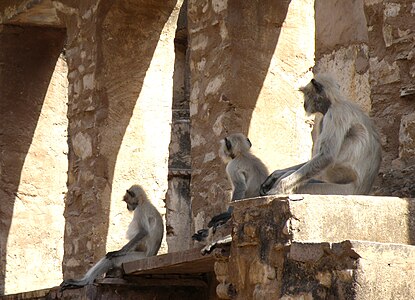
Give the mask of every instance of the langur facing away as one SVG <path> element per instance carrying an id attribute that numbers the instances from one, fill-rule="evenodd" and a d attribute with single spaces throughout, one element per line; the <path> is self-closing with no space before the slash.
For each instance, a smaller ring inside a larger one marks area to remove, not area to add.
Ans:
<path id="1" fill-rule="evenodd" d="M 236 133 L 228 136 L 221 140 L 220 143 L 219 155 L 226 164 L 227 162 L 226 172 L 232 185 L 232 201 L 260 196 L 259 190 L 262 182 L 266 179 L 269 173 L 266 167 L 261 160 L 251 153 L 250 149 L 252 145 L 249 139 L 241 133 Z M 215 228 L 225 223 L 230 219 L 233 208 L 231 203 L 227 212 L 225 212 L 213 217 L 207 226 Z M 193 239 L 199 241 L 204 239 L 208 233 L 206 229 L 202 229 L 192 236 Z"/>
<path id="2" fill-rule="evenodd" d="M 127 231 L 127 237 L 130 241 L 118 251 L 109 252 L 88 271 L 82 279 L 77 280 L 71 279 L 65 280 L 61 285 L 61 289 L 81 287 L 93 283 L 96 278 L 106 273 L 111 269 L 116 268 L 120 268 L 123 263 L 156 255 L 160 247 L 164 232 L 164 227 L 161 215 L 149 200 L 141 187 L 137 185 L 133 185 L 125 194 L 123 200 L 126 202 L 128 211 L 134 211 L 134 215 Z"/>

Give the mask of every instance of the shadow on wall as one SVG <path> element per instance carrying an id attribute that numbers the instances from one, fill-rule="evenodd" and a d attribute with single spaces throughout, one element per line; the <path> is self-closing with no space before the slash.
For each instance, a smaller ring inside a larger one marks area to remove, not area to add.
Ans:
<path id="1" fill-rule="evenodd" d="M 65 245 L 69 245 L 75 238 L 84 240 L 79 246 L 77 253 L 69 253 L 66 248 L 63 261 L 65 278 L 75 275 L 81 275 L 87 268 L 91 258 L 82 253 L 90 253 L 95 261 L 104 255 L 109 227 L 109 220 L 111 196 L 111 188 L 116 170 L 117 160 L 127 128 L 129 125 L 140 94 L 143 88 L 143 84 L 162 31 L 175 6 L 176 1 L 147 1 L 123 0 L 112 3 L 107 2 L 101 4 L 96 33 L 98 54 L 96 65 L 95 81 L 100 84 L 94 88 L 97 107 L 94 126 L 97 144 L 95 151 L 99 154 L 94 165 L 94 183 L 99 195 L 89 195 L 89 199 L 98 199 L 100 203 L 88 203 L 88 211 L 82 216 L 66 218 L 67 226 L 77 229 L 70 232 L 65 231 Z M 67 195 L 74 204 L 65 208 L 65 216 L 73 216 L 83 204 L 81 196 Z M 93 226 L 99 235 L 88 236 L 83 232 L 79 222 L 89 221 L 93 221 Z M 84 118 L 87 122 L 87 116 L 76 116 L 69 124 L 76 124 Z M 69 262 L 74 256 L 82 262 L 73 267 Z M 94 247 L 93 251 L 85 246 L 87 240 L 92 240 Z M 77 179 L 76 185 L 86 189 L 85 184 L 81 179 Z M 141 140 L 134 140 L 134 144 L 138 148 L 142 147 Z M 82 172 L 90 172 L 90 165 L 83 167 Z M 76 166 L 70 168 L 69 172 L 77 174 Z M 139 132 L 144 132 L 145 128 L 139 128 Z M 134 166 L 135 174 L 140 171 Z M 96 193 L 91 189 L 87 190 L 91 193 Z"/>
<path id="2" fill-rule="evenodd" d="M 267 0 L 261 1 L 261 5 L 252 1 L 229 1 L 229 33 L 231 37 L 231 77 L 239 82 L 233 85 L 232 93 L 236 96 L 230 99 L 243 109 L 248 109 L 250 114 L 255 107 L 268 72 L 271 61 L 274 56 L 283 24 L 286 18 L 291 0 L 275 1 Z M 246 134 L 249 126 L 249 122 L 245 122 L 244 134 Z"/>
<path id="3" fill-rule="evenodd" d="M 48 29 L 32 27 L 24 27 L 0 25 L 0 113 L 0 294 L 4 294 L 7 259 L 6 249 L 13 213 L 15 200 L 17 196 L 23 165 L 32 141 L 49 83 L 59 56 L 63 48 L 65 37 L 65 31 L 57 29 Z"/>
<path id="4" fill-rule="evenodd" d="M 236 131 L 248 134 L 253 112 L 255 108 L 272 60 L 275 55 L 283 24 L 286 18 L 290 3 L 290 0 L 278 1 L 267 0 L 262 2 L 250 1 L 228 1 L 224 22 L 226 31 L 216 25 L 208 29 L 219 31 L 209 36 L 209 44 L 207 49 L 191 49 L 191 61 L 196 62 L 207 62 L 203 71 L 195 70 L 192 74 L 192 83 L 198 87 L 202 87 L 197 99 L 190 98 L 192 102 L 197 100 L 200 119 L 196 122 L 192 122 L 192 130 L 194 136 L 200 135 L 206 137 L 209 132 L 216 141 L 218 133 L 222 136 Z M 223 199 L 228 199 L 228 192 L 231 187 L 219 158 L 212 160 L 205 160 L 205 153 L 218 153 L 218 142 L 202 144 L 200 148 L 192 147 L 192 169 L 198 169 L 192 175 L 192 209 L 194 217 L 206 211 L 206 198 L 213 208 L 211 212 L 223 210 L 226 203 Z M 216 78 L 222 79 L 219 96 L 213 89 Z M 199 28 L 200 24 L 190 18 L 189 24 L 190 32 L 194 28 Z M 193 41 L 202 40 L 204 32 L 199 33 L 195 30 Z M 212 180 L 212 169 L 219 170 L 217 179 Z M 196 8 L 197 4 L 192 4 L 198 14 L 202 14 L 201 8 Z M 206 177 L 215 184 L 205 184 Z M 211 75 L 206 81 L 206 73 Z M 208 86 L 203 90 L 203 84 Z M 195 224 L 197 230 L 200 224 Z"/>

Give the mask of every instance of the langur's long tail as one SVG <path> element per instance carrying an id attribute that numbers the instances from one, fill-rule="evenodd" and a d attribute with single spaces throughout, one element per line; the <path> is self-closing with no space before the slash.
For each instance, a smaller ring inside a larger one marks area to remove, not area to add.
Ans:
<path id="1" fill-rule="evenodd" d="M 64 280 L 62 284 L 61 285 L 61 290 L 80 287 L 93 283 L 96 278 L 101 275 L 105 273 L 110 269 L 113 267 L 113 262 L 105 257 L 104 257 L 93 266 L 85 275 L 82 279 L 76 280 L 72 279 Z"/>

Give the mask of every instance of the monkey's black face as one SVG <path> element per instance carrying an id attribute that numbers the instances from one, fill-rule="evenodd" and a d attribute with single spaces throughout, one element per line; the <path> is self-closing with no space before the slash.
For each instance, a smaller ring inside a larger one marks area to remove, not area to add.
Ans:
<path id="1" fill-rule="evenodd" d="M 127 209 L 130 211 L 134 211 L 137 206 L 138 206 L 138 202 L 137 202 L 135 193 L 129 190 L 127 190 L 126 193 L 123 198 L 123 201 L 126 202 L 127 205 Z"/>
<path id="2" fill-rule="evenodd" d="M 127 209 L 130 211 L 134 211 L 138 205 L 137 203 L 128 203 L 127 201 Z"/>
<path id="3" fill-rule="evenodd" d="M 329 109 L 331 104 L 330 100 L 326 97 L 323 86 L 317 82 L 313 78 L 310 83 L 305 87 L 300 89 L 304 95 L 304 109 L 308 115 L 314 114 L 319 112 L 324 115 Z"/>

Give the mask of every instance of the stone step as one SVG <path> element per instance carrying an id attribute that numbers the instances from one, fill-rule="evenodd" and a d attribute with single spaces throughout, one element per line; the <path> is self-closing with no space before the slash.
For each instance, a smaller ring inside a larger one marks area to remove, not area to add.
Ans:
<path id="1" fill-rule="evenodd" d="M 255 230 L 255 228 L 263 228 L 272 223 L 272 228 L 276 231 L 281 243 L 292 241 L 305 242 L 309 241 L 324 242 L 333 242 L 347 240 L 360 240 L 386 243 L 415 244 L 415 199 L 406 199 L 394 197 L 362 196 L 291 195 L 287 197 L 277 196 L 272 196 L 241 200 L 234 203 L 234 230 Z M 246 238 L 246 243 L 254 242 L 256 237 L 238 234 L 238 236 Z M 244 225 L 238 229 L 239 224 Z"/>
<path id="2" fill-rule="evenodd" d="M 320 295 L 321 299 L 338 299 L 393 300 L 406 300 L 415 298 L 415 287 L 413 283 L 415 276 L 415 247 L 401 244 L 381 243 L 354 241 L 349 240 L 338 243 L 292 243 L 287 254 L 282 273 L 282 280 L 281 299 L 316 299 L 316 295 Z"/>

